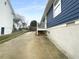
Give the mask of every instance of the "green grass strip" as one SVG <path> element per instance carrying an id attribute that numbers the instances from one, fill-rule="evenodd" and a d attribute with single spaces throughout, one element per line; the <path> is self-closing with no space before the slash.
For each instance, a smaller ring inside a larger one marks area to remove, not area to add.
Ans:
<path id="1" fill-rule="evenodd" d="M 8 35 L 0 36 L 0 44 L 1 44 L 10 40 L 17 37 L 18 36 L 19 36 L 29 31 L 19 31 Z"/>

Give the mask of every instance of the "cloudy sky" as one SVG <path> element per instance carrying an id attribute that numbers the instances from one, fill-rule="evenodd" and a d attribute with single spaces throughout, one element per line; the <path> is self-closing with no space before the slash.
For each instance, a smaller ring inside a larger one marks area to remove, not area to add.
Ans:
<path id="1" fill-rule="evenodd" d="M 21 14 L 19 15 L 25 16 L 27 24 L 28 23 L 29 24 L 31 20 L 37 20 L 39 22 L 43 14 L 47 1 L 48 0 L 11 0 L 11 2 L 15 12 Z"/>

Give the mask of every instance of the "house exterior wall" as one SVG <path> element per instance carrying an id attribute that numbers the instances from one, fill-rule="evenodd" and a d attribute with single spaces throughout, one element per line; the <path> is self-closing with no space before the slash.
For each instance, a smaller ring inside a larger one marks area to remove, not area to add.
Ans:
<path id="1" fill-rule="evenodd" d="M 38 26 L 38 28 L 43 28 L 44 30 L 45 26 L 45 17 Z"/>
<path id="2" fill-rule="evenodd" d="M 53 19 L 53 3 L 47 14 L 47 18 L 48 20 Z"/>
<path id="3" fill-rule="evenodd" d="M 48 18 L 48 28 L 52 27 L 53 26 L 54 26 L 65 23 L 71 21 L 75 20 L 79 18 L 79 0 L 61 0 L 61 13 L 57 16 L 56 17 L 51 19 L 49 15 Z M 53 8 L 51 9 L 52 8 L 48 9 L 52 11 L 49 12 L 52 12 L 47 14 L 51 14 L 52 15 L 53 13 L 52 14 Z M 52 16 L 52 17 L 53 17 L 54 16 Z"/>
<path id="4" fill-rule="evenodd" d="M 49 33 L 47 33 L 49 38 L 50 38 L 50 41 L 52 41 L 64 54 L 70 58 L 68 59 L 79 59 L 79 52 L 78 54 L 79 50 L 79 46 L 78 48 L 79 42 L 79 24 L 75 25 L 68 26 L 58 27 L 53 27 L 48 29 Z"/>
<path id="5" fill-rule="evenodd" d="M 79 21 L 79 0 L 61 0 L 61 13 L 60 14 L 53 18 L 53 7 L 50 8 L 48 13 L 47 14 L 47 21 L 48 33 L 47 34 L 50 40 L 54 43 L 55 43 L 56 46 L 64 53 L 70 58 L 68 59 L 79 59 L 79 52 L 78 54 L 79 50 L 79 46 L 78 48 L 79 42 L 79 24 L 74 24 L 76 23 L 70 24 L 66 24 L 72 21 Z"/>
<path id="6" fill-rule="evenodd" d="M 9 4 L 7 0 L 0 0 L 0 36 L 1 34 L 1 28 L 4 27 L 4 34 L 10 34 L 12 32 L 13 28 L 13 18 L 12 11 Z"/>

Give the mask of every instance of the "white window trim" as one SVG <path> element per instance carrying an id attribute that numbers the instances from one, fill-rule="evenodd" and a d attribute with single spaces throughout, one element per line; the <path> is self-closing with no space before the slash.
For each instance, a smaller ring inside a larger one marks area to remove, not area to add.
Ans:
<path id="1" fill-rule="evenodd" d="M 54 18 L 57 16 L 61 13 L 61 0 L 59 0 L 59 1 L 55 7 L 54 4 L 55 2 L 53 3 L 53 18 Z M 55 15 L 56 9 L 60 6 L 60 10 L 59 13 L 57 15 Z M 55 0 L 56 1 L 56 0 Z"/>

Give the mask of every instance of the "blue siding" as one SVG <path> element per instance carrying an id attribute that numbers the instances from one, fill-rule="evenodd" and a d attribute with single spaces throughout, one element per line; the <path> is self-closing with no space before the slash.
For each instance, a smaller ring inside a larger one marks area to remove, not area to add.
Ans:
<path id="1" fill-rule="evenodd" d="M 76 20 L 79 18 L 79 0 L 61 0 L 61 5 L 62 9 L 61 7 L 62 11 L 57 17 L 51 19 L 48 15 L 48 28 L 51 27 L 61 24 L 71 21 Z M 54 10 L 52 9 L 54 8 L 51 9 L 50 7 L 50 11 Z M 52 13 L 48 13 L 50 12 L 47 13 L 52 15 Z"/>
<path id="2" fill-rule="evenodd" d="M 49 11 L 48 10 L 47 19 L 52 19 L 53 17 L 53 3 L 52 5 Z"/>

